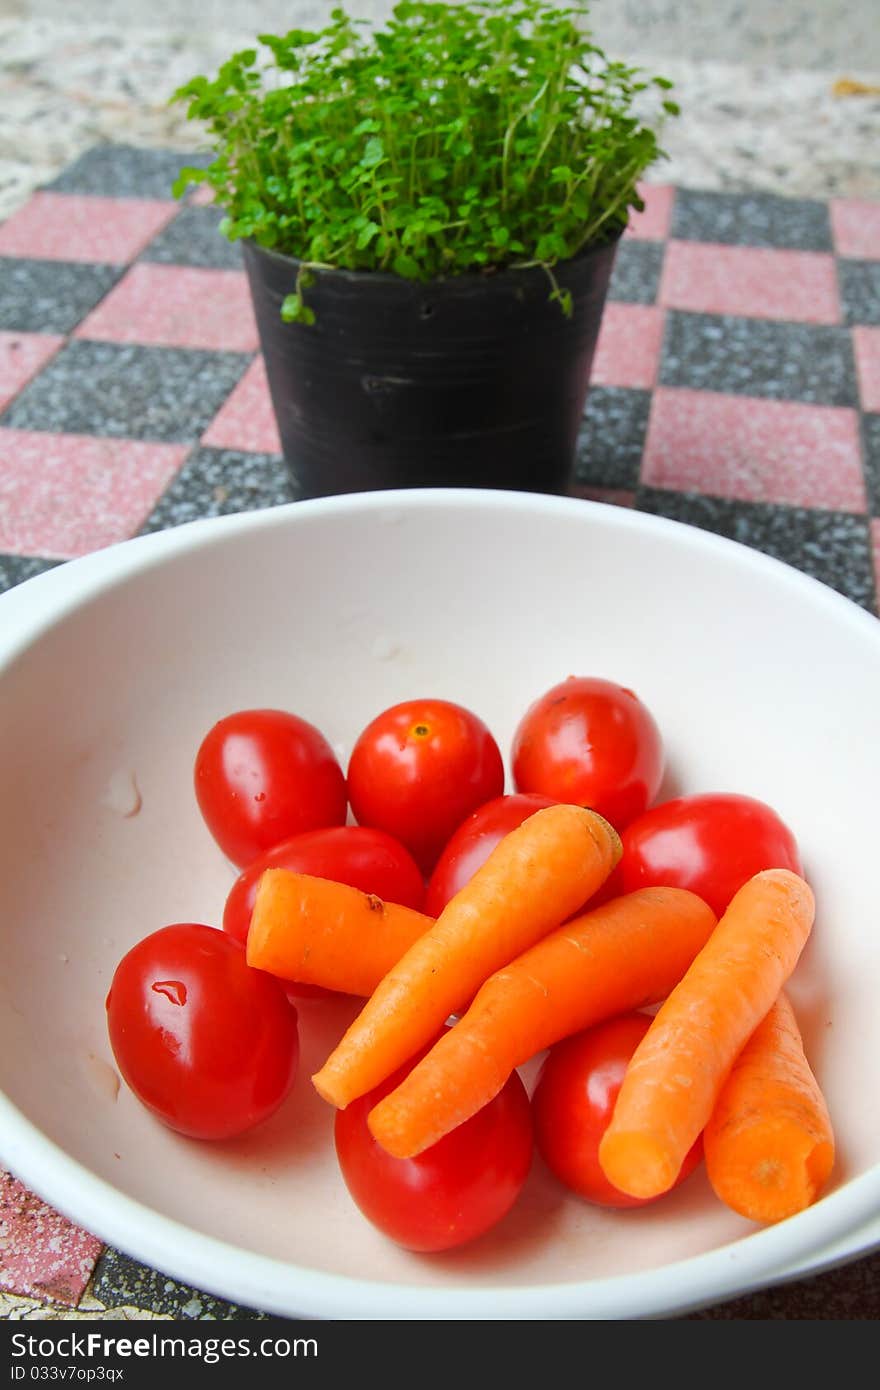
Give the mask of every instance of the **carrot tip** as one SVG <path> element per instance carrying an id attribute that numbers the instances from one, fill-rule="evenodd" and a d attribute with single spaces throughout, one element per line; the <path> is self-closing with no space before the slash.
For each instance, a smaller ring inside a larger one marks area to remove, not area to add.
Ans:
<path id="1" fill-rule="evenodd" d="M 794 1124 L 776 1125 L 772 1134 L 762 1128 L 749 1135 L 738 1135 L 737 1162 L 733 1162 L 722 1146 L 718 1153 L 710 1132 L 706 1149 L 707 1174 L 716 1196 L 739 1215 L 756 1222 L 773 1223 L 789 1218 L 813 1204 L 828 1181 L 834 1162 L 834 1146 L 831 1140 L 814 1138 Z"/>
<path id="2" fill-rule="evenodd" d="M 323 1069 L 311 1077 L 312 1082 L 318 1094 L 326 1101 L 338 1109 L 343 1109 L 347 1103 L 339 1088 L 335 1086 L 332 1081 L 327 1079 L 323 1074 L 325 1069 Z"/>
<path id="3" fill-rule="evenodd" d="M 651 1135 L 643 1132 L 606 1132 L 599 1149 L 599 1162 L 605 1176 L 616 1188 L 630 1196 L 642 1199 L 650 1199 L 659 1196 L 673 1186 L 679 1169 L 661 1143 Z"/>

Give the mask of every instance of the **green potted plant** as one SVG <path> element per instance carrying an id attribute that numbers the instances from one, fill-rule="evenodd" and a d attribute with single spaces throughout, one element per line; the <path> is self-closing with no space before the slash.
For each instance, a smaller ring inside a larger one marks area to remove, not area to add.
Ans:
<path id="1" fill-rule="evenodd" d="M 402 0 L 383 27 L 362 24 L 336 8 L 323 31 L 259 36 L 260 47 L 233 54 L 213 80 L 197 76 L 175 94 L 209 133 L 212 161 L 203 169 L 183 168 L 174 191 L 206 181 L 225 214 L 224 233 L 241 240 L 284 456 L 305 496 L 400 486 L 465 485 L 562 492 L 570 485 L 577 436 L 615 252 L 645 170 L 662 155 L 657 132 L 664 113 L 675 114 L 667 80 L 609 60 L 592 39 L 583 0 L 563 9 L 545 0 L 465 0 L 452 4 Z"/>

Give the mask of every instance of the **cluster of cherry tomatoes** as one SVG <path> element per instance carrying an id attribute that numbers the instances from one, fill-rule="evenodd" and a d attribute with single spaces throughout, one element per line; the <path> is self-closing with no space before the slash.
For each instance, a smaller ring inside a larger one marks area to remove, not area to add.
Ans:
<path id="1" fill-rule="evenodd" d="M 622 837 L 623 855 L 600 897 L 658 883 L 689 888 L 720 914 L 742 883 L 764 867 L 802 868 L 796 839 L 772 808 L 751 797 L 718 792 L 657 801 L 664 773 L 664 742 L 650 710 L 632 691 L 604 678 L 570 676 L 539 697 L 523 714 L 508 751 L 514 790 L 506 793 L 503 753 L 488 726 L 467 707 L 442 699 L 412 699 L 386 709 L 361 730 L 344 771 L 325 733 L 292 712 L 264 708 L 234 712 L 209 730 L 195 755 L 194 790 L 206 827 L 238 872 L 226 900 L 221 931 L 202 923 L 176 923 L 154 932 L 132 948 L 118 965 L 107 1000 L 109 1036 L 121 1074 L 136 1095 L 166 1124 L 197 1139 L 221 1139 L 243 1132 L 272 1115 L 289 1093 L 297 1069 L 299 1045 L 298 997 L 323 991 L 284 983 L 247 965 L 244 948 L 259 879 L 266 868 L 280 867 L 332 879 L 435 916 L 484 861 L 501 838 L 540 807 L 559 801 L 590 806 L 613 823 Z M 417 1158 L 401 1160 L 384 1153 L 367 1129 L 366 1114 L 401 1075 L 336 1114 L 335 1149 L 348 1190 L 363 1213 L 391 1238 L 412 1249 L 437 1250 L 472 1239 L 500 1220 L 519 1195 L 531 1165 L 534 1145 L 558 1180 L 585 1199 L 608 1206 L 640 1205 L 612 1188 L 599 1167 L 597 1152 L 628 1062 L 650 1020 L 635 1012 L 600 1025 L 549 1049 L 530 1099 L 518 1073 L 485 1109 Z M 681 1182 L 700 1159 L 698 1144 L 681 1171 Z"/>

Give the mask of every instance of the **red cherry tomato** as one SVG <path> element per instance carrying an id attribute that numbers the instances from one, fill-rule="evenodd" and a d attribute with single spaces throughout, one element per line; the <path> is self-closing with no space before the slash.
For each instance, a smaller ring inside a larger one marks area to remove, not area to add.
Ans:
<path id="1" fill-rule="evenodd" d="M 405 1248 L 423 1252 L 449 1249 L 477 1238 L 499 1222 L 514 1205 L 529 1172 L 534 1147 L 528 1094 L 516 1072 L 487 1106 L 415 1158 L 401 1159 L 389 1155 L 372 1137 L 366 1119 L 374 1105 L 394 1088 L 429 1048 L 424 1048 L 391 1078 L 335 1114 L 335 1144 L 340 1167 L 347 1189 L 364 1216 L 389 1238 Z"/>
<path id="2" fill-rule="evenodd" d="M 424 910 L 430 916 L 437 917 L 447 903 L 472 877 L 501 839 L 536 811 L 555 804 L 550 798 L 532 794 L 514 794 L 496 798 L 475 810 L 462 822 L 446 844 L 428 882 Z"/>
<path id="3" fill-rule="evenodd" d="M 615 1208 L 637 1207 L 658 1199 L 633 1198 L 613 1186 L 604 1175 L 598 1160 L 599 1143 L 610 1121 L 629 1060 L 651 1023 L 651 1017 L 631 1011 L 554 1044 L 543 1063 L 533 1091 L 532 1106 L 536 1147 L 555 1176 L 571 1190 L 592 1203 Z M 702 1158 L 702 1142 L 699 1138 L 686 1157 L 675 1185 L 682 1183 Z"/>
<path id="4" fill-rule="evenodd" d="M 606 679 L 571 676 L 546 692 L 529 707 L 515 731 L 512 748 L 513 776 L 517 791 L 538 793 L 559 801 L 588 806 L 606 818 L 619 830 L 651 804 L 660 787 L 664 763 L 662 739 L 653 715 L 632 691 Z"/>
<path id="5" fill-rule="evenodd" d="M 199 1139 L 223 1139 L 242 1133 L 267 1119 L 286 1098 L 296 1074 L 299 1052 L 297 1015 L 276 979 L 247 965 L 243 947 L 223 932 L 204 924 L 178 923 L 159 929 L 135 945 L 117 965 L 106 1003 L 110 1043 L 122 1077 L 141 1102 L 171 1128 Z"/>
<path id="6" fill-rule="evenodd" d="M 782 867 L 804 875 L 796 838 L 774 810 L 762 801 L 739 794 L 708 793 L 680 797 L 653 807 L 629 825 L 622 834 L 623 853 L 613 876 L 619 891 L 628 892 L 645 886 L 662 885 L 686 888 L 699 895 L 719 917 L 742 884 L 762 869 Z"/>
<path id="7" fill-rule="evenodd" d="M 348 810 L 343 770 L 327 740 L 316 727 L 292 713 L 270 709 L 239 710 L 220 720 L 207 734 L 197 752 L 194 771 L 195 794 L 206 825 L 227 857 L 242 869 L 263 853 L 296 834 L 317 828 L 344 824 Z"/>
<path id="8" fill-rule="evenodd" d="M 422 874 L 408 850 L 390 835 L 375 828 L 348 825 L 310 831 L 286 841 L 261 855 L 237 877 L 227 898 L 223 915 L 223 929 L 245 945 L 260 877 L 267 868 L 283 868 L 346 884 L 394 903 L 398 903 L 419 911 L 423 910 L 425 886 Z"/>
<path id="9" fill-rule="evenodd" d="M 429 872 L 452 833 L 471 811 L 504 791 L 504 767 L 499 747 L 488 728 L 478 716 L 460 705 L 440 699 L 416 699 L 397 704 L 381 713 L 362 732 L 354 745 L 348 767 L 348 791 L 352 810 L 358 823 L 384 829 L 405 844 L 425 872 Z"/>

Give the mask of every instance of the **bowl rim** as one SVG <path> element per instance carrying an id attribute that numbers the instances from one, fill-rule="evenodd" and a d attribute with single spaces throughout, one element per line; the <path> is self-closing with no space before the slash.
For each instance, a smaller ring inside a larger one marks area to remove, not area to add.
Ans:
<path id="1" fill-rule="evenodd" d="M 755 1229 L 734 1242 L 648 1270 L 599 1278 L 548 1284 L 462 1284 L 452 1287 L 374 1281 L 322 1271 L 237 1247 L 162 1215 L 91 1172 L 36 1127 L 0 1092 L 0 1158 L 9 1171 L 67 1217 L 108 1244 L 191 1285 L 280 1316 L 365 1319 L 601 1319 L 655 1317 L 688 1311 L 853 1260 L 880 1246 L 880 1162 L 803 1212 L 774 1226 Z M 880 649 L 880 622 L 873 614 L 820 581 L 741 542 L 672 519 L 588 499 L 477 489 L 407 489 L 321 498 L 193 522 L 121 542 L 47 570 L 0 594 L 0 671 L 67 616 L 114 586 L 188 551 L 221 544 L 237 533 L 309 523 L 310 518 L 347 512 L 420 511 L 445 503 L 475 511 L 540 511 L 548 515 L 592 514 L 602 525 L 663 536 L 781 580 L 856 627 Z"/>

